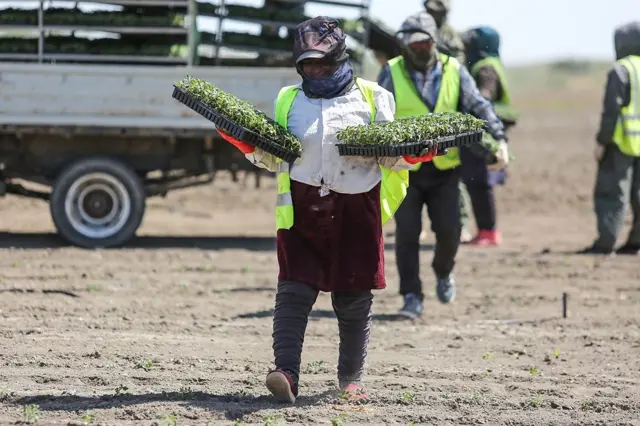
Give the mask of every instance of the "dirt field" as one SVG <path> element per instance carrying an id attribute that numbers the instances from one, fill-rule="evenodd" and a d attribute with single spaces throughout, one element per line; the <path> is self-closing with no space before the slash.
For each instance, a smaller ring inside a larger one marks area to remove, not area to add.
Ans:
<path id="1" fill-rule="evenodd" d="M 591 243 L 594 231 L 591 197 L 595 168 L 591 152 L 600 103 L 600 86 L 587 92 L 579 80 L 560 93 L 541 93 L 521 99 L 523 119 L 511 138 L 516 159 L 508 186 L 499 189 L 500 221 L 505 243 L 498 249 L 462 249 L 456 268 L 460 296 L 452 306 L 440 306 L 433 294 L 430 245 L 424 247 L 422 277 L 430 293 L 423 319 L 414 323 L 392 318 L 400 305 L 391 236 L 387 256 L 388 289 L 376 294 L 374 326 L 368 366 L 368 385 L 372 400 L 366 405 L 347 405 L 336 395 L 337 328 L 327 295 L 320 298 L 308 328 L 299 401 L 295 406 L 274 405 L 262 383 L 271 364 L 271 317 L 277 268 L 272 234 L 274 181 L 266 179 L 267 190 L 239 189 L 222 177 L 213 186 L 171 194 L 151 202 L 140 237 L 126 249 L 88 251 L 63 246 L 55 236 L 45 203 L 8 197 L 0 201 L 0 423 L 9 425 L 39 418 L 39 424 L 240 424 L 302 424 L 545 425 L 640 425 L 640 262 L 638 258 L 603 259 L 569 254 Z M 561 319 L 562 292 L 569 294 L 569 318 Z"/>

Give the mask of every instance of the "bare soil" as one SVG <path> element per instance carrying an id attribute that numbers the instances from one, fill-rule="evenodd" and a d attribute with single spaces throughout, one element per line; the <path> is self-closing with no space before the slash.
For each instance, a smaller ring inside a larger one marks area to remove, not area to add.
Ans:
<path id="1" fill-rule="evenodd" d="M 56 236 L 45 203 L 9 197 L 0 200 L 0 424 L 14 424 L 39 418 L 38 424 L 175 424 L 328 424 L 525 425 L 640 425 L 640 259 L 631 257 L 606 258 L 571 254 L 591 243 L 596 231 L 591 198 L 595 172 L 592 150 L 601 96 L 579 87 L 558 97 L 566 104 L 549 101 L 558 94 L 541 93 L 523 103 L 522 120 L 511 136 L 515 160 L 507 186 L 499 188 L 499 220 L 505 243 L 497 249 L 461 248 L 456 270 L 460 293 L 452 306 L 439 305 L 433 294 L 430 244 L 424 245 L 422 276 L 429 293 L 424 317 L 417 322 L 397 321 L 394 316 L 400 304 L 393 250 L 393 224 L 388 225 L 387 290 L 376 293 L 374 326 L 368 361 L 368 386 L 372 401 L 363 405 L 346 404 L 336 393 L 337 328 L 328 296 L 322 296 L 312 314 L 304 349 L 301 395 L 294 407 L 274 404 L 263 385 L 266 372 L 272 367 L 271 324 L 277 268 L 273 235 L 274 180 L 263 179 L 263 190 L 232 183 L 222 175 L 212 186 L 173 193 L 165 199 L 152 199 L 139 237 L 124 249 L 91 251 L 64 246 Z M 568 318 L 562 319 L 562 292 L 569 294 Z"/>

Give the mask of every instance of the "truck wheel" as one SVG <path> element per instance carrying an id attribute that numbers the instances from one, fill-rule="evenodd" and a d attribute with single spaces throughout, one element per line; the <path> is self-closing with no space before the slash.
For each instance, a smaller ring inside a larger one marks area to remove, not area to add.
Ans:
<path id="1" fill-rule="evenodd" d="M 141 179 L 126 165 L 114 159 L 94 157 L 80 160 L 67 167 L 57 178 L 54 184 L 50 199 L 50 209 L 53 220 L 59 234 L 70 243 L 85 248 L 101 248 L 118 246 L 124 244 L 134 236 L 144 216 L 146 196 Z"/>

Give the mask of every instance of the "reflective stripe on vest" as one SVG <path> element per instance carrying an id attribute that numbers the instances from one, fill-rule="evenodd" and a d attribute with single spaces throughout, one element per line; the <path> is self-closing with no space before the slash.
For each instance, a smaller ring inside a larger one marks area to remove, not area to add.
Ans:
<path id="1" fill-rule="evenodd" d="M 276 214 L 276 229 L 289 229 L 293 226 L 294 220 L 294 212 L 290 180 L 290 164 L 280 160 L 277 173 L 277 191 Z M 297 94 L 296 86 L 288 86 L 281 89 L 278 95 L 275 113 L 275 121 L 286 129 L 288 125 L 288 112 L 291 108 Z"/>
<path id="2" fill-rule="evenodd" d="M 616 62 L 622 65 L 628 70 L 630 78 L 630 100 L 629 105 L 621 108 L 614 133 L 613 140 L 618 146 L 621 152 L 629 156 L 640 157 L 640 56 L 629 56 Z"/>
<path id="3" fill-rule="evenodd" d="M 406 170 L 397 172 L 380 166 L 382 175 L 380 191 L 382 224 L 384 225 L 395 213 L 405 197 L 409 183 L 409 176 Z M 290 165 L 281 160 L 277 173 L 278 193 L 276 208 L 276 229 L 290 229 L 294 222 L 294 213 L 290 185 Z M 300 89 L 295 86 L 288 86 L 281 89 L 276 101 L 275 116 L 275 121 L 283 127 L 288 128 L 288 114 Z M 358 78 L 356 84 L 371 109 L 370 122 L 374 123 L 377 112 L 373 94 L 373 87 L 377 84 Z"/>
<path id="4" fill-rule="evenodd" d="M 431 112 L 423 101 L 406 69 L 404 59 L 401 55 L 388 61 L 394 87 L 396 106 L 395 118 L 425 115 Z M 460 92 L 460 64 L 456 59 L 440 54 L 440 58 L 443 68 L 440 90 L 438 94 L 438 98 L 433 112 L 456 112 L 458 108 L 458 103 Z M 432 161 L 439 170 L 451 169 L 461 165 L 457 148 L 451 148 L 447 155 L 435 157 Z M 413 170 L 417 170 L 423 164 L 419 162 Z"/>

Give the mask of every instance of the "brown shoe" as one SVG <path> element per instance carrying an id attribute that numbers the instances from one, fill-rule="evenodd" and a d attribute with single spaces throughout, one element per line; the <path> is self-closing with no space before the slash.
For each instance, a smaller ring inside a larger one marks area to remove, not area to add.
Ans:
<path id="1" fill-rule="evenodd" d="M 278 401 L 294 404 L 298 393 L 297 386 L 291 375 L 285 371 L 277 369 L 272 371 L 267 375 L 265 383 L 267 388 Z"/>

